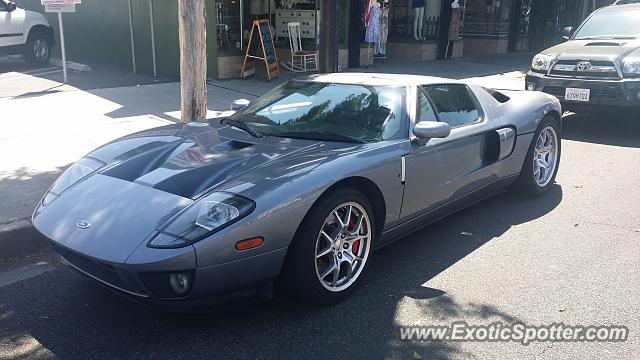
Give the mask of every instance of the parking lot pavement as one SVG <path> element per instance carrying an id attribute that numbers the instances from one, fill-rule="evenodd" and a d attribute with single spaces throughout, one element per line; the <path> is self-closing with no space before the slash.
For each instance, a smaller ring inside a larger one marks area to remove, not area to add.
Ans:
<path id="1" fill-rule="evenodd" d="M 377 251 L 364 285 L 343 303 L 327 308 L 311 308 L 281 295 L 274 300 L 214 314 L 176 314 L 159 312 L 121 298 L 83 278 L 66 267 L 55 266 L 44 274 L 0 286 L 0 359 L 47 358 L 117 358 L 148 359 L 191 358 L 276 359 L 378 359 L 501 358 L 505 359 L 608 358 L 637 359 L 640 347 L 640 184 L 637 180 L 640 167 L 640 126 L 635 115 L 603 112 L 565 117 L 562 159 L 556 184 L 548 195 L 532 200 L 506 193 L 480 203 Z M 400 326 L 446 324 L 462 320 L 475 325 L 487 325 L 496 321 L 540 325 L 558 322 L 576 325 L 622 324 L 630 328 L 629 340 L 617 343 L 581 343 L 539 342 L 525 346 L 518 343 L 410 341 L 400 340 Z"/>

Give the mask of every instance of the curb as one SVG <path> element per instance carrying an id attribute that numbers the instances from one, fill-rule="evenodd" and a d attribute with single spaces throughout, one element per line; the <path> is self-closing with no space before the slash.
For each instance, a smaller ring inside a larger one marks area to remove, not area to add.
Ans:
<path id="1" fill-rule="evenodd" d="M 88 72 L 92 71 L 90 66 L 85 64 L 69 61 L 67 61 L 67 68 L 75 71 L 82 72 Z M 51 65 L 62 67 L 63 63 L 61 59 L 55 58 L 50 58 L 49 63 Z"/>
<path id="2" fill-rule="evenodd" d="M 47 241 L 33 226 L 30 220 L 23 219 L 8 224 L 0 225 L 0 260 L 17 257 L 31 253 L 47 246 Z"/>

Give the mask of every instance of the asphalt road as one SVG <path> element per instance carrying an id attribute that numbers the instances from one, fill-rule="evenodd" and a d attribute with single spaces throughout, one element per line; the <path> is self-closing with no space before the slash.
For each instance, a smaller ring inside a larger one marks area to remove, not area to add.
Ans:
<path id="1" fill-rule="evenodd" d="M 640 355 L 640 163 L 640 119 L 637 115 L 594 111 L 586 116 L 566 115 L 562 159 L 557 182 L 547 196 L 531 200 L 508 193 L 489 199 L 409 236 L 375 253 L 365 285 L 343 303 L 327 308 L 312 308 L 285 297 L 215 314 L 174 314 L 155 311 L 121 298 L 55 263 L 48 253 L 0 265 L 0 343 L 0 359 L 46 358 L 155 359 L 183 358 L 232 359 L 358 359 L 517 358 L 521 359 L 590 358 L 637 359 Z M 535 343 L 525 346 L 517 343 L 401 341 L 400 326 L 446 324 L 462 320 L 474 325 L 486 325 L 496 321 L 537 325 L 559 322 L 577 325 L 621 324 L 630 327 L 630 339 L 621 343 Z"/>

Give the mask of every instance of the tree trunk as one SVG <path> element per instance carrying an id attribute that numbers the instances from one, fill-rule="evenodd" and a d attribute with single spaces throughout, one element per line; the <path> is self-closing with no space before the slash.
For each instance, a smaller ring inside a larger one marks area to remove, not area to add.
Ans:
<path id="1" fill-rule="evenodd" d="M 181 82 L 181 119 L 183 123 L 195 120 L 205 120 L 207 113 L 207 99 L 206 76 L 207 72 L 206 43 L 205 0 L 178 0 L 179 11 L 180 74 Z"/>

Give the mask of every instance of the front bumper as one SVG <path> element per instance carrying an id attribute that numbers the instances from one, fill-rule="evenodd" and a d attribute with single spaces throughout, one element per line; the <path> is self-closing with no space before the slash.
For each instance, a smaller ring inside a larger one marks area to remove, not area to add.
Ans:
<path id="1" fill-rule="evenodd" d="M 621 107 L 631 107 L 640 106 L 640 79 L 607 80 L 603 79 L 579 79 L 559 77 L 552 77 L 545 74 L 529 71 L 526 76 L 525 81 L 525 89 L 545 92 L 556 97 L 565 105 L 569 104 L 582 106 L 597 105 Z M 569 101 L 565 99 L 565 88 L 579 88 L 590 89 L 590 97 L 589 102 Z"/>
<path id="2" fill-rule="evenodd" d="M 238 306 L 272 297 L 272 282 L 278 274 L 287 249 L 280 249 L 231 262 L 208 267 L 196 267 L 192 269 L 174 268 L 175 272 L 190 272 L 192 284 L 186 295 L 168 298 L 159 296 L 156 289 L 151 288 L 144 278 L 144 274 L 171 272 L 172 264 L 163 262 L 144 264 L 116 264 L 82 254 L 60 245 L 54 241 L 50 241 L 65 262 L 84 276 L 131 300 L 165 310 L 194 312 L 192 311 L 209 311 Z"/>

